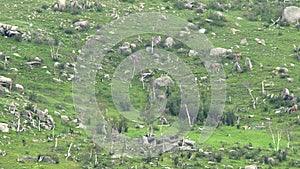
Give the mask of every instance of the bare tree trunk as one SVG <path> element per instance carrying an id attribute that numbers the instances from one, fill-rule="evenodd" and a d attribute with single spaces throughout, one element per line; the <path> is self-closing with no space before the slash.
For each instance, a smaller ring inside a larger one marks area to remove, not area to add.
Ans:
<path id="1" fill-rule="evenodd" d="M 272 129 L 270 125 L 269 124 L 269 129 L 271 134 L 273 143 L 274 151 L 278 151 L 280 148 L 281 135 L 281 131 L 277 131 L 277 141 L 276 143 L 275 136 Z"/>
<path id="2" fill-rule="evenodd" d="M 18 118 L 17 131 L 18 132 L 20 132 L 20 118 Z"/>
<path id="3" fill-rule="evenodd" d="M 71 156 L 70 149 L 71 151 L 72 144 L 73 143 L 71 143 L 68 150 L 66 160 Z"/>
<path id="4" fill-rule="evenodd" d="M 279 131 L 277 131 L 277 147 L 276 151 L 278 151 L 280 148 L 281 134 L 281 132 Z"/>
<path id="5" fill-rule="evenodd" d="M 38 127 L 39 133 L 41 130 L 40 125 L 40 121 L 39 119 Z"/>
<path id="6" fill-rule="evenodd" d="M 91 149 L 89 160 L 90 163 L 92 161 L 93 149 Z"/>
<path id="7" fill-rule="evenodd" d="M 191 121 L 188 109 L 186 104 L 185 103 L 186 113 L 188 118 L 189 124 L 190 125 L 191 125 Z"/>
<path id="8" fill-rule="evenodd" d="M 95 154 L 95 161 L 94 165 L 96 166 L 100 163 L 98 163 L 97 154 Z"/>
<path id="9" fill-rule="evenodd" d="M 269 126 L 269 128 L 272 138 L 273 143 L 274 147 L 273 145 L 274 151 L 276 151 L 276 143 L 273 131 L 271 128 L 271 126 Z"/>
<path id="10" fill-rule="evenodd" d="M 287 146 L 288 150 L 290 148 L 290 144 L 291 138 L 290 140 L 290 135 L 288 133 L 287 137 L 288 141 Z"/>
<path id="11" fill-rule="evenodd" d="M 53 124 L 52 134 L 52 138 L 54 138 L 54 136 L 55 124 Z"/>
<path id="12" fill-rule="evenodd" d="M 253 109 L 256 109 L 256 101 L 252 94 L 252 91 L 249 87 L 248 90 L 249 94 L 252 99 L 253 105 Z"/>
<path id="13" fill-rule="evenodd" d="M 54 150 L 55 152 L 58 144 L 58 138 L 56 136 L 55 141 Z"/>
<path id="14" fill-rule="evenodd" d="M 262 89 L 262 93 L 264 96 L 265 92 L 264 86 L 264 82 L 263 80 L 261 85 Z"/>

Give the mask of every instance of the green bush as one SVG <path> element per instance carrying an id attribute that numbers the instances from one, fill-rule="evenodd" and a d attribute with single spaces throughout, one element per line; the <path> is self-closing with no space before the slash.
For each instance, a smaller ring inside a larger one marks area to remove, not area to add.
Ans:
<path id="1" fill-rule="evenodd" d="M 178 0 L 174 3 L 174 7 L 178 9 L 178 10 L 182 10 L 185 9 L 185 4 L 182 0 Z"/>
<path id="2" fill-rule="evenodd" d="M 66 34 L 74 34 L 74 29 L 70 28 L 65 28 L 64 31 Z"/>

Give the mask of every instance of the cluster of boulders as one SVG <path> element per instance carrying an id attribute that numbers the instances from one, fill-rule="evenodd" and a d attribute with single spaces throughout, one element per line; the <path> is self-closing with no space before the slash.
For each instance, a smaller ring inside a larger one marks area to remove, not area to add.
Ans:
<path id="1" fill-rule="evenodd" d="M 83 9 L 87 9 L 91 8 L 96 5 L 96 2 L 87 1 L 81 2 L 76 1 L 78 0 L 69 0 L 69 2 L 68 2 L 65 0 L 59 0 L 53 4 L 53 9 L 63 9 L 70 8 Z"/>
<path id="2" fill-rule="evenodd" d="M 9 24 L 0 23 L 0 33 L 2 36 L 11 37 L 18 35 L 22 36 L 23 32 L 19 30 L 17 26 L 7 25 Z"/>
<path id="3" fill-rule="evenodd" d="M 0 93 L 9 93 L 13 86 L 13 80 L 10 78 L 2 76 L 0 76 Z M 24 88 L 23 86 L 19 84 L 15 84 L 15 86 L 14 86 L 16 90 L 19 90 L 23 95 L 24 93 Z"/>
<path id="4" fill-rule="evenodd" d="M 136 45 L 134 44 L 130 44 L 129 42 L 125 42 L 121 45 L 123 46 L 120 46 L 118 50 L 120 54 L 128 55 L 132 53 L 132 52 L 136 47 Z"/>
<path id="5" fill-rule="evenodd" d="M 56 164 L 59 162 L 53 159 L 49 156 L 48 155 L 44 155 L 40 154 L 40 155 L 37 156 L 39 157 L 25 156 L 27 157 L 18 158 L 17 161 L 18 162 L 43 162 L 51 164 Z"/>

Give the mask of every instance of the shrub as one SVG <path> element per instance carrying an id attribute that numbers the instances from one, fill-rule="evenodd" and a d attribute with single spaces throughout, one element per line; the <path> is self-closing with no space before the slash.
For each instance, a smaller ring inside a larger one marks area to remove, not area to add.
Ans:
<path id="1" fill-rule="evenodd" d="M 34 40 L 34 42 L 38 44 L 42 44 L 43 42 L 43 37 L 41 36 L 37 36 Z"/>
<path id="2" fill-rule="evenodd" d="M 254 14 L 251 12 L 247 12 L 244 16 L 250 21 L 257 21 L 258 19 L 258 17 Z"/>
<path id="3" fill-rule="evenodd" d="M 134 0 L 120 0 L 123 2 L 134 3 L 136 1 Z"/>
<path id="4" fill-rule="evenodd" d="M 37 8 L 35 11 L 38 13 L 42 13 L 42 9 L 41 8 Z"/>
<path id="5" fill-rule="evenodd" d="M 215 154 L 215 156 L 214 157 L 215 159 L 219 164 L 222 160 L 222 155 L 220 154 Z"/>
<path id="6" fill-rule="evenodd" d="M 81 14 L 81 13 L 80 9 L 74 8 L 71 9 L 71 14 L 73 15 L 77 15 Z"/>
<path id="7" fill-rule="evenodd" d="M 74 33 L 74 29 L 70 28 L 67 28 L 63 31 L 67 34 L 73 34 Z"/>
<path id="8" fill-rule="evenodd" d="M 37 100 L 37 94 L 34 92 L 30 92 L 29 95 L 29 100 L 34 102 L 35 101 Z"/>
<path id="9" fill-rule="evenodd" d="M 20 35 L 17 35 L 13 36 L 13 39 L 17 41 L 17 42 L 21 42 L 23 40 L 22 35 L 18 34 Z"/>
<path id="10" fill-rule="evenodd" d="M 218 2 L 212 2 L 209 4 L 209 8 L 212 9 L 222 11 L 224 11 L 224 7 Z"/>
<path id="11" fill-rule="evenodd" d="M 41 8 L 45 10 L 49 8 L 49 5 L 45 4 L 43 4 Z"/>
<path id="12" fill-rule="evenodd" d="M 178 10 L 182 10 L 185 9 L 185 4 L 182 0 L 178 0 L 174 3 L 174 7 L 178 9 Z"/>

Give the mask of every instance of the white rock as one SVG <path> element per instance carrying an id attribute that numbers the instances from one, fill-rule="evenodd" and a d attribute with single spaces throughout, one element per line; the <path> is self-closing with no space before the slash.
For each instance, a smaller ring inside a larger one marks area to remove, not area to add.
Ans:
<path id="1" fill-rule="evenodd" d="M 193 50 L 190 50 L 188 55 L 191 56 L 195 56 L 199 53 Z"/>
<path id="2" fill-rule="evenodd" d="M 9 132 L 8 124 L 4 123 L 0 123 L 0 131 L 5 133 Z"/>
<path id="3" fill-rule="evenodd" d="M 242 45 L 248 45 L 247 39 L 245 38 L 241 40 L 240 43 Z"/>
<path id="4" fill-rule="evenodd" d="M 20 92 L 24 92 L 24 87 L 23 86 L 19 84 L 15 84 L 16 89 L 20 91 Z"/>
<path id="5" fill-rule="evenodd" d="M 165 43 L 164 43 L 166 47 L 171 48 L 172 48 L 175 43 L 174 39 L 172 37 L 168 37 L 165 41 Z"/>
<path id="6" fill-rule="evenodd" d="M 201 30 L 200 28 L 198 32 L 201 34 L 205 34 L 206 30 L 205 28 L 201 28 Z"/>
<path id="7" fill-rule="evenodd" d="M 65 115 L 61 115 L 61 119 L 65 121 L 69 121 L 71 119 L 69 117 Z"/>

